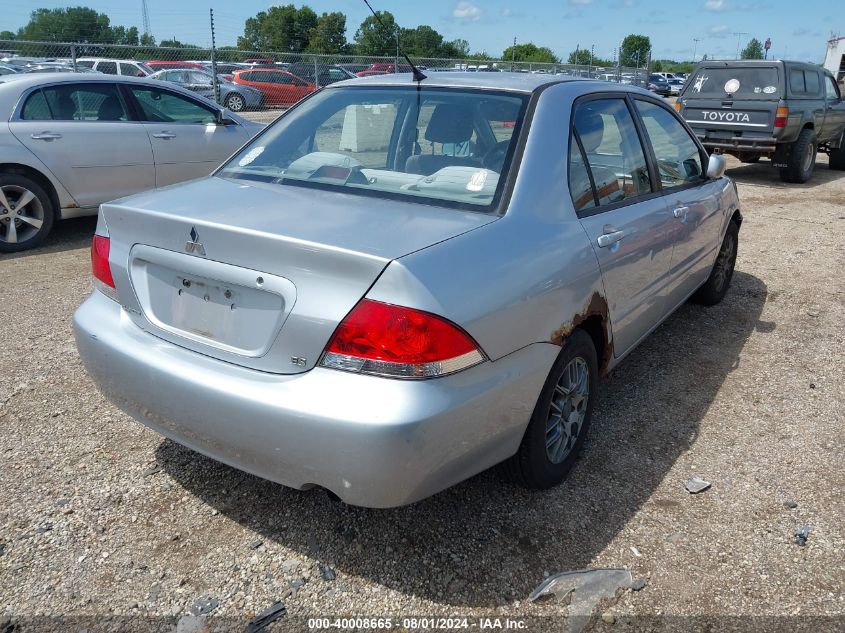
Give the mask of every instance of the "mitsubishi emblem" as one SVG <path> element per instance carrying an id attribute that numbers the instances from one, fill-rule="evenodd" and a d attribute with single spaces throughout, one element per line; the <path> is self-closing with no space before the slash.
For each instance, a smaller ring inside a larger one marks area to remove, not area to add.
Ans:
<path id="1" fill-rule="evenodd" d="M 186 252 L 190 253 L 194 253 L 198 255 L 205 256 L 206 254 L 203 244 L 199 240 L 199 235 L 195 227 L 192 227 L 189 236 L 190 236 L 190 240 L 186 242 L 185 247 Z"/>

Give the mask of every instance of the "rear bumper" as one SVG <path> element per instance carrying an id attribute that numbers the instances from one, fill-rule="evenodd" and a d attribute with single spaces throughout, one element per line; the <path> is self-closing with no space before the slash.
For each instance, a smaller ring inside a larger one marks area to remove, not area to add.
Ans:
<path id="1" fill-rule="evenodd" d="M 694 132 L 706 149 L 711 150 L 717 149 L 724 151 L 743 151 L 765 153 L 770 153 L 775 151 L 778 143 L 783 142 L 773 137 L 763 135 L 757 136 L 750 136 L 746 135 L 742 136 L 727 137 L 721 136 L 711 136 L 706 130 L 702 130 L 692 127 Z"/>
<path id="2" fill-rule="evenodd" d="M 486 362 L 453 376 L 423 381 L 405 381 L 371 377 L 320 368 L 296 375 L 275 375 L 243 368 L 192 352 L 157 338 L 139 329 L 117 303 L 96 291 L 78 309 L 73 320 L 76 340 L 83 363 L 104 394 L 124 411 L 147 426 L 185 446 L 244 471 L 294 488 L 325 487 L 350 504 L 374 507 L 390 507 L 414 502 L 463 480 L 509 457 L 516 451 L 544 381 L 560 349 L 550 344 L 534 344 L 495 362 Z"/>

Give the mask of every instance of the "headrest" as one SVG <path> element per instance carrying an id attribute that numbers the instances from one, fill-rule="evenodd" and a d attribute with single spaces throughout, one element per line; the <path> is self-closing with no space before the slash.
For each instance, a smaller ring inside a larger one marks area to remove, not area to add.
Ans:
<path id="1" fill-rule="evenodd" d="M 585 152 L 590 153 L 595 152 L 602 143 L 604 128 L 604 124 L 601 115 L 587 106 L 582 106 L 576 111 L 575 122 L 575 127 L 580 137 Z"/>
<path id="2" fill-rule="evenodd" d="M 425 132 L 425 139 L 432 142 L 443 143 L 459 143 L 468 141 L 473 135 L 473 117 L 472 112 L 468 107 L 457 104 L 440 104 L 435 107 Z"/>
<path id="3" fill-rule="evenodd" d="M 124 111 L 118 99 L 113 96 L 108 96 L 103 101 L 98 109 L 98 120 L 105 121 L 120 121 L 124 116 Z"/>

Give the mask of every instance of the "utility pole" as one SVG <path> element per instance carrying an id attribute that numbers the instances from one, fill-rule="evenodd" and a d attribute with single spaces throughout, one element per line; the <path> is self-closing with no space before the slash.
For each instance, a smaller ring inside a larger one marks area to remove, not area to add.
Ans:
<path id="1" fill-rule="evenodd" d="M 700 40 L 700 38 L 693 38 L 694 43 L 694 47 L 692 59 L 694 65 L 695 61 L 697 50 L 697 45 Z"/>
<path id="2" fill-rule="evenodd" d="M 591 77 L 593 76 L 593 71 L 592 71 L 594 56 L 594 45 L 595 44 L 591 45 L 590 56 L 590 65 L 588 73 L 588 76 Z"/>
<path id="3" fill-rule="evenodd" d="M 216 50 L 215 35 L 214 23 L 213 8 L 209 8 L 210 16 L 211 40 L 211 55 L 212 77 L 212 82 L 214 91 L 215 101 L 216 103 L 220 103 L 220 92 L 219 83 L 217 75 Z"/>
<path id="4" fill-rule="evenodd" d="M 734 58 L 738 60 L 740 56 L 740 52 L 741 40 L 742 36 L 745 36 L 749 34 L 745 32 L 736 32 L 732 34 L 738 37 L 737 44 L 736 58 Z"/>

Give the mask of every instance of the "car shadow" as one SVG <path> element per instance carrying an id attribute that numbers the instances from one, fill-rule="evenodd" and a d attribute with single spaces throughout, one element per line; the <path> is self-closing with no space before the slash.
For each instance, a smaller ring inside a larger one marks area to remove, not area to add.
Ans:
<path id="1" fill-rule="evenodd" d="M 88 216 L 59 221 L 55 223 L 50 233 L 38 247 L 15 253 L 2 254 L 2 257 L 9 259 L 22 258 L 41 255 L 47 253 L 53 253 L 82 248 L 90 248 L 97 222 L 97 216 Z"/>
<path id="2" fill-rule="evenodd" d="M 812 177 L 808 182 L 800 184 L 783 182 L 780 178 L 779 169 L 772 167 L 771 162 L 764 159 L 752 164 L 742 164 L 735 160 L 730 161 L 726 174 L 740 184 L 763 186 L 768 188 L 781 189 L 804 190 L 812 189 L 845 178 L 845 171 L 838 171 L 830 169 L 828 165 L 828 158 L 820 153 Z"/>
<path id="3" fill-rule="evenodd" d="M 528 491 L 502 481 L 495 468 L 412 506 L 386 510 L 375 510 L 346 506 L 317 491 L 299 492 L 244 473 L 204 457 L 166 439 L 156 449 L 157 462 L 178 484 L 230 519 L 261 535 L 265 546 L 281 545 L 352 576 L 362 577 L 390 589 L 455 606 L 493 606 L 524 597 L 549 573 L 587 567 L 651 497 L 677 459 L 696 441 L 699 424 L 716 398 L 724 379 L 741 364 L 744 345 L 753 331 L 770 332 L 773 326 L 759 321 L 768 292 L 763 280 L 737 270 L 730 290 L 722 304 L 708 308 L 686 303 L 635 350 L 602 384 L 584 454 L 562 486 L 546 491 Z M 687 497 L 680 480 L 676 489 L 679 500 Z"/>

